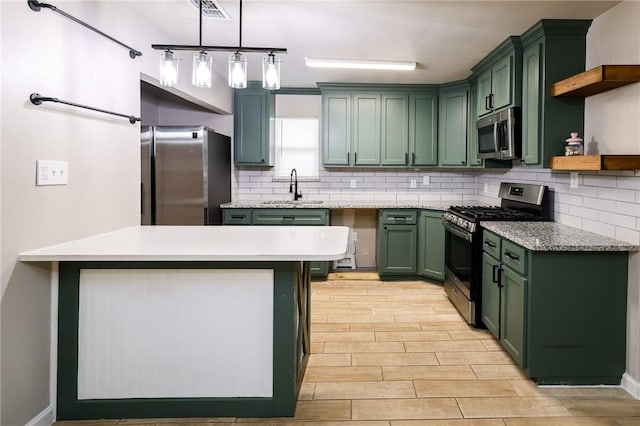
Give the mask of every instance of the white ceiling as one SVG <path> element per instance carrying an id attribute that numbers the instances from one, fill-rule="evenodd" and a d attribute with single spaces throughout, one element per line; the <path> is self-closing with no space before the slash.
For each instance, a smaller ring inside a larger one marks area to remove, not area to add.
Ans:
<path id="1" fill-rule="evenodd" d="M 401 83 L 441 83 L 466 78 L 471 68 L 509 35 L 519 35 L 542 18 L 584 19 L 596 17 L 620 2 L 616 1 L 439 1 L 418 0 L 408 1 L 386 0 L 244 0 L 243 5 L 242 46 L 288 48 L 288 54 L 282 56 L 282 87 L 315 87 L 316 82 Z M 154 44 L 198 44 L 198 11 L 185 0 L 161 0 L 152 2 L 132 2 L 131 7 L 138 8 L 150 21 L 166 30 L 168 39 L 154 40 Z M 305 68 L 304 56 L 327 58 L 410 60 L 418 62 L 416 71 L 325 70 Z M 203 19 L 203 45 L 239 46 L 239 0 L 221 0 L 220 4 L 232 18 L 228 21 Z M 249 80 L 261 80 L 261 59 L 265 54 L 248 53 Z M 228 53 L 212 52 L 216 66 L 225 76 Z M 184 61 L 191 61 L 191 52 L 177 52 Z"/>

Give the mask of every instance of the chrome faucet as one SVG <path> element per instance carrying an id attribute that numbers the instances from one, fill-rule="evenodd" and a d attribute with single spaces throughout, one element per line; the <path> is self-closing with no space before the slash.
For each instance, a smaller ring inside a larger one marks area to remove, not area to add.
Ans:
<path id="1" fill-rule="evenodd" d="M 297 171 L 294 167 L 291 171 L 290 178 L 290 184 L 289 193 L 293 193 L 294 195 L 294 201 L 296 201 L 301 198 L 302 198 L 302 194 L 298 190 L 298 180 Z M 295 172 L 295 180 L 294 182 L 293 178 Z"/>

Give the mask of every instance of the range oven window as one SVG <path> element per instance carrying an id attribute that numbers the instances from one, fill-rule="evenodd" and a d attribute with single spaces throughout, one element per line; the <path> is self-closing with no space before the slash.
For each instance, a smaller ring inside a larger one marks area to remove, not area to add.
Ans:
<path id="1" fill-rule="evenodd" d="M 445 234 L 445 265 L 468 289 L 473 275 L 473 243 L 447 230 Z"/>

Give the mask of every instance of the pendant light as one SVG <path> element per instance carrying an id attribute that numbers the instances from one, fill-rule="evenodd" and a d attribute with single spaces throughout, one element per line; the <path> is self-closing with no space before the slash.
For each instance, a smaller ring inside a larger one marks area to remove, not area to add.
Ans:
<path id="1" fill-rule="evenodd" d="M 176 85 L 178 81 L 179 75 L 179 58 L 177 58 L 171 50 L 167 50 L 161 53 L 160 70 L 159 69 L 160 80 L 160 84 L 167 87 L 172 87 Z"/>
<path id="2" fill-rule="evenodd" d="M 243 1 L 239 0 L 239 45 L 235 47 L 231 46 L 206 46 L 202 44 L 202 34 L 203 0 L 199 0 L 199 42 L 197 46 L 191 45 L 151 44 L 153 49 L 166 51 L 161 55 L 160 74 L 160 83 L 169 87 L 178 83 L 178 59 L 172 51 L 178 50 L 197 51 L 193 57 L 192 84 L 197 87 L 210 88 L 212 84 L 213 60 L 206 52 L 213 51 L 221 51 L 232 52 L 229 58 L 228 75 L 228 85 L 233 88 L 240 89 L 247 87 L 247 59 L 241 52 L 268 52 L 268 56 L 263 59 L 263 89 L 276 90 L 280 88 L 280 67 L 281 61 L 275 58 L 275 53 L 287 53 L 287 48 L 263 47 L 242 47 L 242 23 Z"/>
<path id="3" fill-rule="evenodd" d="M 213 59 L 204 50 L 193 55 L 192 84 L 197 87 L 206 88 L 211 88 L 212 80 Z"/>
<path id="4" fill-rule="evenodd" d="M 233 53 L 235 54 L 230 55 L 229 60 L 228 81 L 228 85 L 233 88 L 238 89 L 247 88 L 247 60 L 245 56 L 238 52 Z"/>
<path id="5" fill-rule="evenodd" d="M 262 87 L 266 89 L 273 90 L 278 90 L 280 87 L 280 68 L 281 60 L 276 59 L 274 54 L 271 52 L 267 57 L 263 59 L 262 76 Z"/>

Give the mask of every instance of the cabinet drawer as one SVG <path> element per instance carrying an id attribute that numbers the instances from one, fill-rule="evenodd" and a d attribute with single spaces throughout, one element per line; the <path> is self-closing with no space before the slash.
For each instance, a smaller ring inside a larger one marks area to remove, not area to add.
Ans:
<path id="1" fill-rule="evenodd" d="M 251 225 L 251 209 L 223 209 L 223 225 Z"/>
<path id="2" fill-rule="evenodd" d="M 328 225 L 328 210 L 324 209 L 254 209 L 252 212 L 252 225 L 284 225 L 307 226 L 315 226 Z"/>
<path id="3" fill-rule="evenodd" d="M 501 241 L 502 241 L 500 237 L 494 234 L 484 230 L 483 235 L 483 242 L 482 246 L 484 251 L 488 253 L 496 259 L 500 259 L 501 253 Z"/>
<path id="4" fill-rule="evenodd" d="M 502 240 L 501 256 L 501 260 L 503 264 L 508 266 L 521 275 L 527 275 L 527 262 L 526 249 L 515 244 L 507 240 Z"/>
<path id="5" fill-rule="evenodd" d="M 382 210 L 380 214 L 380 219 L 382 224 L 388 225 L 401 224 L 417 224 L 417 212 L 414 210 Z"/>

